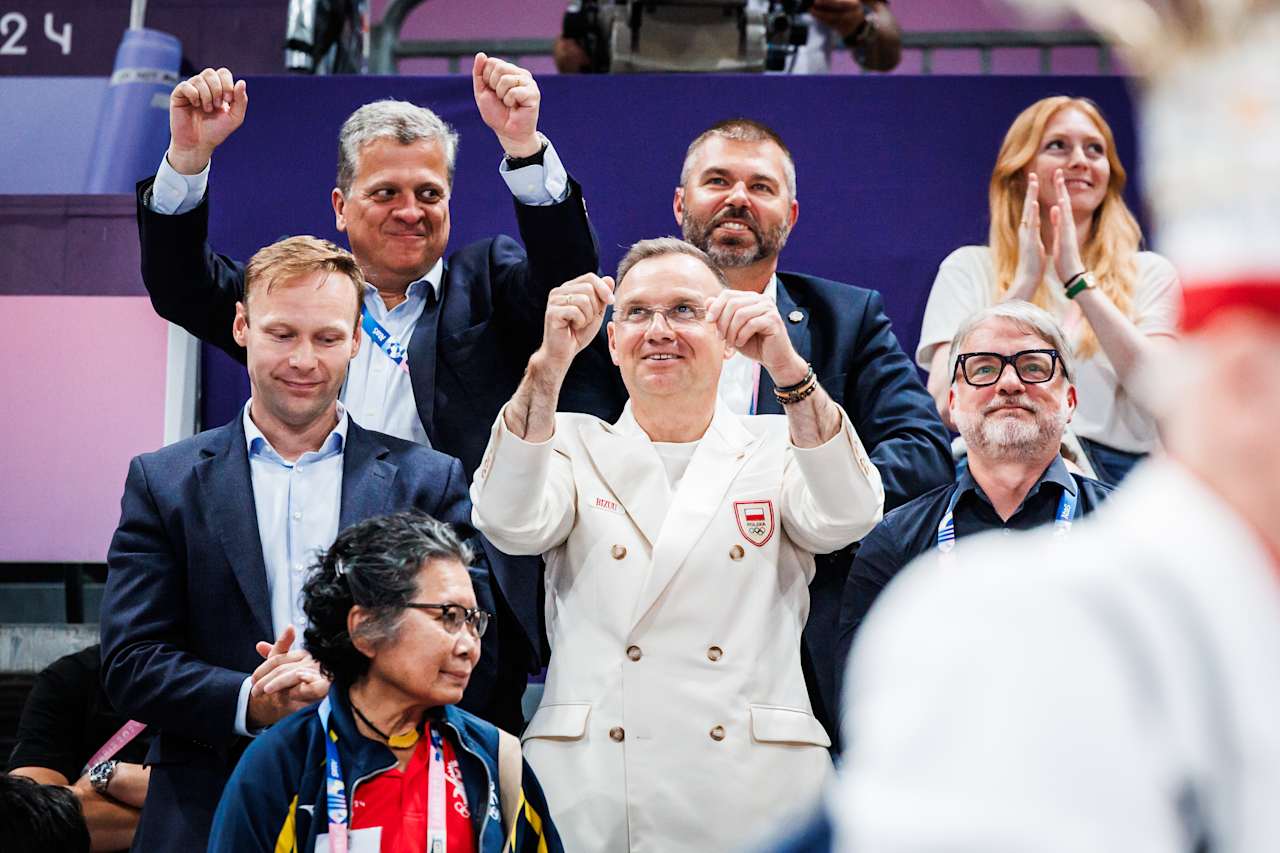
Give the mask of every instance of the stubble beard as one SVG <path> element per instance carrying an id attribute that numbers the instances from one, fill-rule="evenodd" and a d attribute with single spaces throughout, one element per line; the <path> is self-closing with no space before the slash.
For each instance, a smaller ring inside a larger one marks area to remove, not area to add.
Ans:
<path id="1" fill-rule="evenodd" d="M 709 220 L 698 220 L 687 208 L 683 213 L 681 220 L 683 239 L 706 253 L 716 265 L 722 269 L 741 268 L 778 255 L 786 244 L 790 230 L 785 222 L 769 230 L 762 229 L 753 215 L 743 208 L 728 208 Z M 734 238 L 729 241 L 712 241 L 711 234 L 719 224 L 729 218 L 743 222 L 754 239 L 753 244 Z"/>

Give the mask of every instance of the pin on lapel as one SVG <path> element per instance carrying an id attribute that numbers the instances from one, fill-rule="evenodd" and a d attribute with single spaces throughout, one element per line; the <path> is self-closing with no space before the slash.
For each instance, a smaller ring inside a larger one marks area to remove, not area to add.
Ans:
<path id="1" fill-rule="evenodd" d="M 799 310 L 792 310 L 788 315 L 788 320 L 794 324 L 801 322 L 804 317 L 803 313 Z"/>

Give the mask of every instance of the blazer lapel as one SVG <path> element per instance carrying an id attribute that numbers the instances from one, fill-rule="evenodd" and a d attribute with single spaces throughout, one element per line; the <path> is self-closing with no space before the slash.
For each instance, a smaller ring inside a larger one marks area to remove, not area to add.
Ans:
<path id="1" fill-rule="evenodd" d="M 784 285 L 782 274 L 778 274 L 777 293 L 777 307 L 787 329 L 789 337 L 797 353 L 808 362 L 810 360 L 811 344 L 808 328 L 809 312 L 796 304 Z M 783 410 L 773 393 L 776 385 L 766 371 L 762 370 L 760 376 L 760 386 L 758 395 L 757 414 L 782 414 Z"/>
<path id="2" fill-rule="evenodd" d="M 665 522 L 653 550 L 650 572 L 638 598 L 632 620 L 633 627 L 641 621 L 665 591 L 716 514 L 727 511 L 723 497 L 745 463 L 755 438 L 718 399 L 717 408 L 711 425 L 701 440 L 669 506 L 665 505 Z"/>
<path id="3" fill-rule="evenodd" d="M 265 564 L 253 493 L 243 421 L 239 415 L 232 423 L 219 430 L 201 454 L 206 456 L 196 464 L 195 473 L 200 484 L 211 529 L 216 530 L 226 558 L 242 591 L 259 630 L 259 638 L 274 639 Z"/>
<path id="4" fill-rule="evenodd" d="M 437 442 L 437 434 L 434 423 L 434 409 L 436 389 L 437 347 L 439 319 L 445 307 L 443 302 L 452 289 L 448 286 L 449 268 L 447 263 L 442 273 L 440 297 L 436 298 L 433 290 L 427 284 L 427 302 L 410 338 L 407 354 L 412 389 L 420 419 L 427 434 L 433 445 Z"/>
<path id="5" fill-rule="evenodd" d="M 648 541 L 651 550 L 657 543 L 670 502 L 670 491 L 664 470 L 650 442 L 635 422 L 628 402 L 616 425 L 592 424 L 584 428 L 582 435 L 584 445 L 597 472 Z M 589 503 L 599 497 L 608 500 L 605 496 L 588 495 Z"/>
<path id="6" fill-rule="evenodd" d="M 383 513 L 391 494 L 391 485 L 398 471 L 397 466 L 386 459 L 390 451 L 370 433 L 351 421 L 348 427 L 344 452 L 339 527 L 340 531 L 360 521 Z"/>

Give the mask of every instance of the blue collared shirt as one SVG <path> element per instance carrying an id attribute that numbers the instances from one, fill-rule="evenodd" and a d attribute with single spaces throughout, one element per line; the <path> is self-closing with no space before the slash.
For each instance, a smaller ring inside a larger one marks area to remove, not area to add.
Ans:
<path id="1" fill-rule="evenodd" d="M 317 451 L 308 451 L 289 463 L 272 446 L 250 416 L 252 399 L 244 407 L 242 418 L 246 438 L 253 497 L 265 565 L 273 631 L 276 637 L 291 623 L 299 632 L 294 648 L 302 646 L 302 634 L 307 624 L 299 596 L 311 562 L 334 542 L 338 532 L 346 434 L 350 420 L 343 405 L 338 403 L 338 422 Z M 246 723 L 248 698 L 252 680 L 249 676 L 242 685 L 235 724 L 236 733 L 248 734 Z"/>
<path id="2" fill-rule="evenodd" d="M 367 334 L 362 334 L 359 351 L 350 364 L 340 398 L 364 428 L 391 435 L 429 447 L 430 442 L 419 415 L 409 374 L 387 356 Z M 363 309 L 407 349 L 417 324 L 428 304 L 428 299 L 438 300 L 443 274 L 443 260 L 439 260 L 424 277 L 408 286 L 405 301 L 389 310 L 374 285 L 365 284 Z"/>

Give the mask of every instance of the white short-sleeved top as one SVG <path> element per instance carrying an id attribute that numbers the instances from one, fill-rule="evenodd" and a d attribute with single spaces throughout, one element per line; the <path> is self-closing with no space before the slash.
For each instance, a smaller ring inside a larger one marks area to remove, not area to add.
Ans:
<path id="1" fill-rule="evenodd" d="M 1078 404 L 1071 426 L 1077 435 L 1129 453 L 1149 453 L 1158 443 L 1155 421 L 1120 384 L 1115 369 L 1101 348 L 1087 360 L 1076 359 L 1073 379 L 1078 391 Z M 996 301 L 996 279 L 993 256 L 989 246 L 964 246 L 951 253 L 940 266 L 926 307 L 915 361 L 927 370 L 938 345 L 948 345 L 956 330 L 968 316 Z M 1175 269 L 1168 260 L 1152 252 L 1137 253 L 1138 274 L 1131 315 L 1139 331 L 1147 335 L 1176 333 L 1179 304 L 1179 286 Z M 1078 346 L 1086 323 L 1078 306 L 1067 299 L 1052 266 L 1046 276 L 1052 301 L 1049 310 L 1062 325 L 1072 346 Z"/>

